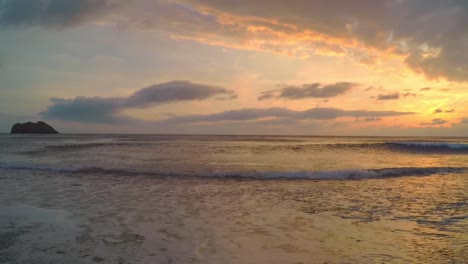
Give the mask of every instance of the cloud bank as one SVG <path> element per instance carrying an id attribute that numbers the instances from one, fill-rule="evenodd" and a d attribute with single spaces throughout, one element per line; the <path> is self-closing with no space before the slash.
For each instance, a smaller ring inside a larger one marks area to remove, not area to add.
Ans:
<path id="1" fill-rule="evenodd" d="M 431 122 L 424 122 L 420 123 L 420 125 L 425 126 L 441 126 L 445 124 L 449 123 L 449 121 L 439 118 L 435 118 L 437 119 L 432 119 Z"/>
<path id="2" fill-rule="evenodd" d="M 162 121 L 165 123 L 188 123 L 211 122 L 228 122 L 249 121 L 253 121 L 271 118 L 283 120 L 293 120 L 297 121 L 306 120 L 332 120 L 341 117 L 370 118 L 376 118 L 392 116 L 412 115 L 414 112 L 382 111 L 352 110 L 346 110 L 334 108 L 313 108 L 302 111 L 296 111 L 284 108 L 267 108 L 263 109 L 255 108 L 247 108 L 245 109 L 233 110 L 204 115 L 191 115 L 176 117 L 172 117 Z"/>
<path id="3" fill-rule="evenodd" d="M 137 0 L 133 1 L 119 0 L 0 0 L 0 26 L 39 26 L 60 28 L 96 21 L 145 29 L 165 31 L 174 37 L 194 40 L 209 44 L 248 49 L 263 50 L 292 56 L 305 57 L 313 53 L 331 56 L 349 55 L 364 64 L 375 64 L 386 56 L 399 56 L 410 68 L 431 78 L 446 78 L 453 81 L 468 81 L 468 53 L 464 52 L 468 47 L 468 27 L 468 6 L 464 0 L 414 0 L 410 1 L 394 0 L 365 0 L 353 1 L 331 0 L 299 0 L 287 2 L 280 0 L 241 0 L 237 1 L 225 0 Z"/>
<path id="4" fill-rule="evenodd" d="M 233 91 L 220 87 L 193 83 L 186 81 L 173 81 L 169 82 L 158 84 L 147 87 L 135 92 L 134 94 L 125 99 L 124 107 L 133 108 L 145 108 L 154 104 L 175 102 L 179 101 L 204 100 L 217 95 L 223 95 L 225 96 L 220 98 L 235 99 L 236 95 Z"/>
<path id="5" fill-rule="evenodd" d="M 111 1 L 105 0 L 0 0 L 0 25 L 7 26 L 34 26 L 57 27 L 66 27 L 75 25 L 95 19 L 103 15 L 105 11 L 110 9 L 112 5 Z"/>
<path id="6" fill-rule="evenodd" d="M 72 99 L 54 98 L 51 99 L 52 105 L 45 111 L 39 114 L 44 118 L 51 120 L 61 120 L 76 121 L 96 123 L 117 123 L 134 122 L 139 120 L 123 116 L 120 114 L 124 109 L 145 108 L 156 105 L 184 101 L 205 100 L 210 98 L 223 99 L 232 99 L 236 98 L 236 94 L 232 91 L 221 87 L 194 83 L 187 81 L 171 81 L 150 86 L 137 91 L 127 97 L 116 97 L 112 98 L 94 97 L 77 97 Z"/>
<path id="7" fill-rule="evenodd" d="M 329 38 L 326 42 L 348 50 L 347 54 L 353 53 L 352 46 L 343 42 L 363 44 L 365 47 L 380 51 L 380 58 L 385 54 L 402 55 L 406 64 L 415 71 L 425 74 L 429 78 L 443 77 L 455 81 L 468 81 L 468 54 L 461 51 L 468 49 L 466 39 L 468 35 L 468 30 L 465 26 L 468 22 L 468 6 L 465 1 L 457 0 L 413 0 L 409 1 L 395 0 L 383 0 L 379 1 L 369 0 L 350 1 L 332 0 L 323 1 L 319 0 L 310 1 L 304 0 L 293 1 L 286 3 L 280 0 L 260 0 L 256 1 L 242 0 L 238 1 L 222 0 L 191 0 L 192 3 L 209 10 L 218 10 L 245 17 L 256 17 L 271 21 L 278 21 L 282 24 L 293 25 L 294 29 L 305 32 L 309 30 L 321 34 Z M 372 57 L 373 52 L 367 52 L 366 57 Z"/>
<path id="8" fill-rule="evenodd" d="M 258 97 L 258 100 L 263 100 L 275 98 L 288 99 L 295 100 L 293 99 L 316 98 L 329 98 L 344 94 L 348 92 L 354 88 L 357 84 L 349 82 L 338 82 L 338 83 L 327 85 L 323 85 L 319 83 L 307 84 L 300 86 L 285 86 L 279 89 L 263 92 L 261 96 Z"/>

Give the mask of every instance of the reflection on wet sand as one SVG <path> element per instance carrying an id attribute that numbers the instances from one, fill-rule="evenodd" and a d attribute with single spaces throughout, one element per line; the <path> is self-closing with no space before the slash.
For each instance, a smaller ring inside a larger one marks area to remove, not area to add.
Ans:
<path id="1" fill-rule="evenodd" d="M 466 192 L 468 185 L 467 175 L 458 174 L 450 175 L 350 181 L 264 180 L 250 180 L 185 178 L 119 177 L 96 175 L 52 175 L 38 172 L 28 176 L 18 172 L 4 172 L 0 189 L 0 260 L 7 263 L 236 263 L 463 263 L 468 257 L 468 198 Z"/>

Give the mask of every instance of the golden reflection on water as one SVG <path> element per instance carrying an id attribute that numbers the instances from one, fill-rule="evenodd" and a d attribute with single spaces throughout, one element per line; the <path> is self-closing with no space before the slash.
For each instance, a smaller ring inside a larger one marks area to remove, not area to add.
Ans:
<path id="1" fill-rule="evenodd" d="M 436 263 L 466 263 L 468 248 L 468 206 L 467 201 L 468 175 L 464 174 L 346 181 L 274 180 L 227 180 L 189 178 L 115 177 L 89 176 L 77 177 L 61 176 L 60 180 L 38 172 L 34 177 L 17 174 L 5 175 L 0 190 L 1 203 L 15 204 L 22 203 L 41 208 L 53 208 L 67 211 L 70 228 L 63 229 L 52 221 L 43 221 L 37 225 L 36 220 L 25 217 L 14 227 L 24 235 L 16 237 L 17 241 L 2 251 L 25 261 L 49 258 L 50 250 L 68 253 L 62 258 L 69 261 L 100 259 L 113 263 L 120 260 L 141 263 L 215 263 Z M 75 238 L 68 241 L 50 238 L 45 241 L 37 241 L 40 234 L 53 234 L 54 231 Z M 0 238 L 4 234 L 10 217 L 4 216 L 0 221 Z"/>

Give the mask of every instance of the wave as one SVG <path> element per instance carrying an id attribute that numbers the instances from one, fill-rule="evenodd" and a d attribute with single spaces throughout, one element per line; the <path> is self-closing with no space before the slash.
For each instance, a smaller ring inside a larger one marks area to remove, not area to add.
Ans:
<path id="1" fill-rule="evenodd" d="M 113 169 L 98 167 L 87 167 L 83 168 L 71 167 L 52 167 L 47 165 L 35 164 L 0 164 L 0 169 L 13 170 L 22 170 L 61 173 L 100 175 L 119 176 L 145 176 L 166 177 L 170 176 L 179 177 L 221 178 L 254 179 L 298 179 L 321 180 L 347 180 L 370 179 L 387 178 L 411 176 L 420 176 L 439 175 L 453 173 L 463 173 L 468 172 L 468 167 L 409 167 L 391 168 L 369 169 L 334 170 L 328 171 L 298 171 L 274 172 L 270 171 L 260 172 L 218 172 L 191 174 L 173 172 L 151 171 L 146 171 L 127 169 Z"/>
<path id="2" fill-rule="evenodd" d="M 452 154 L 450 153 L 457 154 L 457 153 L 464 154 L 468 154 L 468 143 L 448 142 L 388 142 L 383 144 L 395 150 L 396 149 L 402 151 L 422 152 L 427 153 L 437 153 Z"/>
<path id="3" fill-rule="evenodd" d="M 383 151 L 406 152 L 412 153 L 437 154 L 437 153 L 444 154 L 468 154 L 468 143 L 450 142 L 437 142 L 417 141 L 413 142 L 399 141 L 393 142 L 362 143 L 342 143 L 318 145 L 309 145 L 297 146 L 299 147 L 298 151 L 305 151 L 307 147 L 320 148 L 334 149 L 339 150 L 349 150 L 353 151 L 362 150 L 379 150 Z"/>
<path id="4" fill-rule="evenodd" d="M 139 175 L 143 176 L 147 175 L 152 176 L 159 176 L 162 175 L 156 172 L 128 170 L 122 169 L 113 169 L 98 167 L 71 167 L 73 166 L 66 167 L 52 166 L 44 164 L 20 164 L 22 163 L 14 164 L 0 164 L 0 169 L 11 170 L 18 170 L 37 171 L 41 172 L 62 173 L 90 174 L 114 175 L 119 176 L 128 176 Z"/>
<path id="5" fill-rule="evenodd" d="M 404 146 L 412 147 L 433 148 L 440 148 L 459 149 L 468 149 L 468 143 L 459 143 L 439 142 L 391 142 L 387 144 L 394 144 Z"/>
<path id="6" fill-rule="evenodd" d="M 138 144 L 132 143 L 117 143 L 113 142 L 111 143 L 93 143 L 73 144 L 55 145 L 51 145 L 45 146 L 39 149 L 23 152 L 23 154 L 40 154 L 52 152 L 64 152 L 82 150 L 96 148 L 107 147 L 111 147 L 134 146 L 138 146 Z"/>
<path id="7" fill-rule="evenodd" d="M 112 148 L 124 148 L 129 147 L 133 148 L 164 147 L 175 147 L 184 146 L 186 151 L 194 150 L 192 151 L 214 153 L 219 152 L 228 153 L 234 151 L 250 151 L 256 153 L 285 152 L 308 152 L 332 150 L 343 151 L 380 151 L 385 152 L 387 151 L 420 154 L 468 154 L 468 143 L 456 142 L 403 141 L 385 142 L 337 143 L 323 143 L 305 144 L 301 143 L 293 144 L 285 144 L 282 141 L 277 144 L 254 144 L 250 145 L 240 144 L 209 144 L 200 146 L 199 144 L 195 145 L 196 149 L 193 149 L 194 145 L 184 143 L 166 142 L 162 141 L 146 142 L 131 141 L 129 142 L 98 142 L 75 144 L 48 145 L 37 149 L 21 152 L 21 154 L 32 155 L 52 155 L 58 153 L 78 151 L 84 151 L 89 149 Z"/>
<path id="8" fill-rule="evenodd" d="M 210 177 L 233 178 L 271 179 L 300 179 L 323 180 L 341 180 L 364 179 L 389 178 L 393 177 L 414 176 L 421 176 L 437 174 L 458 173 L 468 172 L 468 167 L 403 167 L 401 168 L 364 169 L 339 170 L 325 171 L 305 171 L 283 172 L 257 172 L 235 173 L 215 173 L 210 175 Z"/>

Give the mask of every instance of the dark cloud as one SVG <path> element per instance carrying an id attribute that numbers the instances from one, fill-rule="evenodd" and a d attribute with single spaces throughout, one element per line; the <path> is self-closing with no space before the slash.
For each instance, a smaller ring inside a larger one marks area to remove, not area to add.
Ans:
<path id="1" fill-rule="evenodd" d="M 363 121 L 367 122 L 371 122 L 383 120 L 381 118 L 377 117 L 367 117 L 369 118 L 364 118 Z"/>
<path id="2" fill-rule="evenodd" d="M 338 83 L 327 85 L 323 85 L 319 83 L 307 84 L 300 86 L 285 86 L 279 89 L 270 91 L 263 92 L 261 96 L 257 100 L 263 100 L 275 98 L 290 99 L 319 98 L 326 98 L 335 97 L 339 95 L 344 94 L 349 91 L 353 89 L 357 84 L 349 82 L 338 82 Z"/>
<path id="3" fill-rule="evenodd" d="M 52 104 L 45 112 L 39 113 L 43 118 L 51 120 L 64 120 L 97 123 L 123 123 L 133 121 L 128 118 L 125 118 L 118 115 L 119 112 L 124 109 L 124 99 L 120 98 L 83 97 L 78 97 L 71 99 L 53 98 L 50 100 Z"/>
<path id="4" fill-rule="evenodd" d="M 262 101 L 260 100 L 265 100 L 275 98 L 275 94 L 274 96 L 273 92 L 262 92 L 262 96 L 261 94 L 258 98 L 258 100 Z"/>
<path id="5" fill-rule="evenodd" d="M 437 108 L 439 109 L 435 109 L 433 113 L 434 114 L 445 113 L 443 112 L 447 113 L 451 113 L 456 111 L 453 109 L 447 109 L 445 110 L 441 108 Z"/>
<path id="6" fill-rule="evenodd" d="M 449 121 L 439 118 L 435 118 L 437 119 L 432 119 L 431 122 L 424 122 L 420 123 L 420 125 L 425 126 L 438 126 L 443 125 L 449 122 Z"/>
<path id="7" fill-rule="evenodd" d="M 73 99 L 51 98 L 51 104 L 45 112 L 39 114 L 46 119 L 64 120 L 99 123 L 117 123 L 134 122 L 139 120 L 126 117 L 120 115 L 120 112 L 126 109 L 137 108 L 145 108 L 154 105 L 184 101 L 203 100 L 216 97 L 230 99 L 235 98 L 235 93 L 222 87 L 193 83 L 186 81 L 173 81 L 154 85 L 142 89 L 127 97 L 101 98 L 103 97 L 77 97 Z"/>
<path id="8" fill-rule="evenodd" d="M 387 94 L 381 94 L 377 96 L 377 100 L 395 100 L 400 98 L 400 93 L 396 92 L 395 93 Z"/>
<path id="9" fill-rule="evenodd" d="M 221 87 L 213 86 L 202 84 L 197 84 L 186 81 L 174 81 L 153 85 L 142 89 L 125 99 L 125 106 L 131 108 L 144 108 L 155 104 L 191 100 L 204 100 L 217 95 L 228 95 L 232 100 L 236 96 L 234 92 Z"/>
<path id="10" fill-rule="evenodd" d="M 264 40 L 258 48 L 295 56 L 300 56 L 318 49 L 330 54 L 353 55 L 341 46 L 345 40 L 352 39 L 368 47 L 385 52 L 392 52 L 406 57 L 405 63 L 415 71 L 424 74 L 430 78 L 445 78 L 455 81 L 468 81 L 468 41 L 468 6 L 464 0 L 414 0 L 410 1 L 394 0 L 363 0 L 353 1 L 331 0 L 300 0 L 285 2 L 281 0 L 182 0 L 178 1 L 158 0 L 141 0 L 137 1 L 115 0 L 0 0 L 0 25 L 9 26 L 30 26 L 63 27 L 100 19 L 118 25 L 128 25 L 171 32 L 173 36 L 186 37 L 220 45 L 250 48 L 244 44 L 255 38 Z M 279 36 L 297 36 L 309 32 L 316 32 L 340 41 L 325 40 L 310 43 L 306 40 L 299 46 L 307 50 L 295 49 L 293 45 L 281 40 Z M 226 14 L 241 19 L 230 23 L 226 23 Z M 252 32 L 250 25 L 265 28 L 260 32 Z M 366 55 L 370 59 L 376 56 Z"/>
<path id="11" fill-rule="evenodd" d="M 385 94 L 381 94 L 376 97 L 378 101 L 379 100 L 396 100 L 402 98 L 400 97 L 417 96 L 417 94 L 408 92 L 404 93 L 394 92 L 396 93 Z"/>
<path id="12" fill-rule="evenodd" d="M 41 26 L 62 27 L 75 25 L 93 18 L 97 17 L 110 8 L 111 4 L 109 0 L 2 0 L 0 3 L 0 25 L 9 26 Z"/>
<path id="13" fill-rule="evenodd" d="M 413 112 L 381 111 L 351 110 L 345 110 L 334 108 L 314 108 L 303 111 L 296 111 L 283 108 L 267 108 L 265 109 L 251 108 L 234 110 L 205 115 L 192 115 L 169 118 L 161 122 L 170 123 L 185 123 L 208 122 L 241 121 L 248 121 L 261 120 L 267 118 L 274 118 L 294 120 L 332 120 L 341 117 L 372 118 L 407 115 L 416 114 Z"/>
<path id="14" fill-rule="evenodd" d="M 400 94 L 404 97 L 413 96 L 417 96 L 417 94 L 415 93 L 407 92 L 402 94 Z"/>
<path id="15" fill-rule="evenodd" d="M 431 87 L 425 87 L 423 88 L 422 88 L 418 91 L 428 91 L 432 89 Z"/>
<path id="16" fill-rule="evenodd" d="M 466 40 L 468 36 L 468 6 L 464 0 L 413 0 L 409 1 L 393 0 L 361 0 L 357 1 L 325 0 L 310 1 L 302 0 L 286 2 L 279 0 L 259 0 L 255 1 L 245 0 L 234 1 L 228 0 L 189 0 L 193 3 L 209 8 L 248 17 L 258 17 L 295 25 L 300 25 L 301 28 L 317 31 L 335 37 L 345 39 L 350 38 L 357 39 L 366 45 L 385 51 L 391 49 L 394 53 L 408 55 L 405 61 L 415 71 L 420 72 L 431 78 L 437 78 L 441 77 L 456 81 L 468 81 L 468 53 L 464 52 L 468 47 Z"/>

